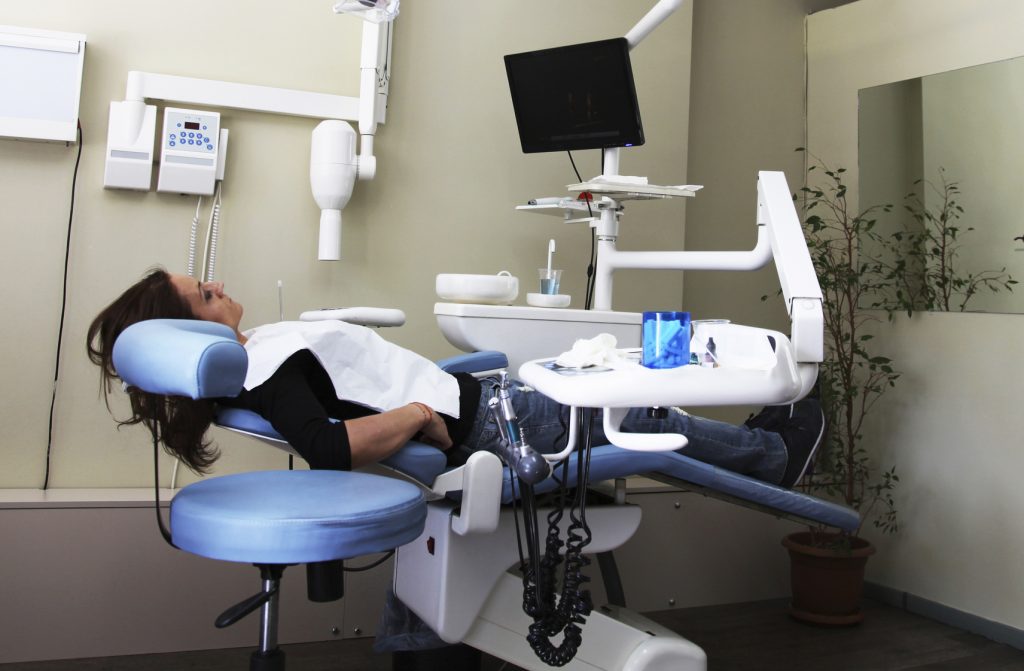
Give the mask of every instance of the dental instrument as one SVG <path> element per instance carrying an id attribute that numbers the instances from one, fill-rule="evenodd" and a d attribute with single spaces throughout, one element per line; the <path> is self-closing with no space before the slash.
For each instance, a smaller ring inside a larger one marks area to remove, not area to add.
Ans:
<path id="1" fill-rule="evenodd" d="M 507 466 L 512 469 L 523 483 L 529 486 L 537 484 L 548 477 L 551 469 L 541 454 L 529 445 L 518 424 L 518 418 L 512 406 L 509 390 L 509 380 L 507 371 L 500 371 L 499 382 L 494 395 L 488 402 L 489 410 L 498 429 L 504 450 L 502 455 Z"/>

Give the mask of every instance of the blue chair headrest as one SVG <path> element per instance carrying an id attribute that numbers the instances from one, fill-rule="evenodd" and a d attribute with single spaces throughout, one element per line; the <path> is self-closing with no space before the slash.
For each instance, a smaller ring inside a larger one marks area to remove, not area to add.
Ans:
<path id="1" fill-rule="evenodd" d="M 126 328 L 116 340 L 112 357 L 114 367 L 121 379 L 128 384 L 147 392 L 188 397 L 194 399 L 236 396 L 242 388 L 247 369 L 247 354 L 231 329 L 221 324 L 196 320 L 157 319 L 139 322 Z"/>

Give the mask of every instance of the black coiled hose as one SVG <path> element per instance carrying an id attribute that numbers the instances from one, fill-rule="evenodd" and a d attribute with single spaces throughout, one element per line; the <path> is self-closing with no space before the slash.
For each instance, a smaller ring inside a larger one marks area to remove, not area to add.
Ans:
<path id="1" fill-rule="evenodd" d="M 581 553 L 592 538 L 586 522 L 585 509 L 586 484 L 589 473 L 590 428 L 588 424 L 584 441 L 585 450 L 577 455 L 577 488 L 575 500 L 570 508 L 570 521 L 564 542 L 560 539 L 559 524 L 564 514 L 565 502 L 564 488 L 557 507 L 549 514 L 544 556 L 539 563 L 535 561 L 523 565 L 524 598 L 523 609 L 535 622 L 530 626 L 527 640 L 539 659 L 550 666 L 562 667 L 575 657 L 582 642 L 582 626 L 593 609 L 591 595 L 584 585 L 591 580 L 581 572 L 591 561 Z M 561 594 L 556 606 L 555 596 L 556 571 L 564 561 L 564 569 Z M 562 633 L 562 642 L 556 647 L 550 639 Z M 565 546 L 564 559 L 560 551 Z M 524 497 L 524 503 L 533 497 Z"/>
<path id="2" fill-rule="evenodd" d="M 524 611 L 534 619 L 534 623 L 530 626 L 527 640 L 540 660 L 551 666 L 564 666 L 574 658 L 582 641 L 581 627 L 592 610 L 592 602 L 589 590 L 582 588 L 591 579 L 582 573 L 583 568 L 590 564 L 590 560 L 581 554 L 584 539 L 577 524 L 573 522 L 568 531 L 568 542 L 564 543 L 558 536 L 557 527 L 549 528 L 544 558 L 541 562 L 540 581 L 532 581 L 532 571 L 524 575 Z M 566 545 L 565 564 L 561 597 L 555 605 L 555 575 L 557 567 L 564 562 L 559 550 Z M 552 643 L 551 638 L 563 634 L 563 641 L 557 647 Z"/>

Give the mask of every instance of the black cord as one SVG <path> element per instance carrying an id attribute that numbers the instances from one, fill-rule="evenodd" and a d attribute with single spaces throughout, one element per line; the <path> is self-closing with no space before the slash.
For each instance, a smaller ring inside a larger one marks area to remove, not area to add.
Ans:
<path id="1" fill-rule="evenodd" d="M 343 566 L 343 572 L 357 572 L 366 571 L 377 567 L 389 559 L 395 554 L 395 550 L 390 550 L 382 557 L 364 566 L 352 567 Z"/>
<path id="2" fill-rule="evenodd" d="M 61 308 L 58 329 L 53 384 L 51 392 L 51 403 L 49 411 L 48 429 L 43 489 L 47 490 L 49 481 L 53 440 L 53 429 L 57 388 L 60 369 L 60 357 L 66 310 L 70 248 L 74 208 L 75 192 L 80 161 L 82 153 L 83 135 L 80 119 L 77 124 L 78 150 L 73 175 L 64 261 Z"/>
<path id="3" fill-rule="evenodd" d="M 595 284 L 596 242 L 596 229 L 591 226 L 591 251 L 586 274 L 585 301 L 585 310 L 591 309 Z M 572 156 L 571 151 L 567 151 L 568 156 L 577 180 L 581 183 L 583 181 Z M 585 193 L 584 198 L 587 205 L 588 215 L 591 219 L 594 217 L 591 205 L 591 194 Z M 603 151 L 602 154 L 602 174 L 603 172 Z"/>
<path id="4" fill-rule="evenodd" d="M 159 530 L 165 541 L 172 547 L 176 547 L 173 542 L 171 534 L 165 525 L 160 512 L 159 483 L 159 435 L 157 425 L 154 421 L 151 431 L 153 439 L 154 453 L 154 508 Z"/>

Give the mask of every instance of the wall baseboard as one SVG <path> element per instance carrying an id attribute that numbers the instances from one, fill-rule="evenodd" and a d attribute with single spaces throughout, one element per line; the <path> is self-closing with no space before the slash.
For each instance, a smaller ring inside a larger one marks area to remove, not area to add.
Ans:
<path id="1" fill-rule="evenodd" d="M 864 582 L 864 596 L 873 600 L 902 609 L 938 622 L 980 635 L 997 642 L 1012 646 L 1017 649 L 1024 650 L 1024 630 L 1019 629 L 997 622 L 933 601 L 909 593 L 872 582 Z"/>

